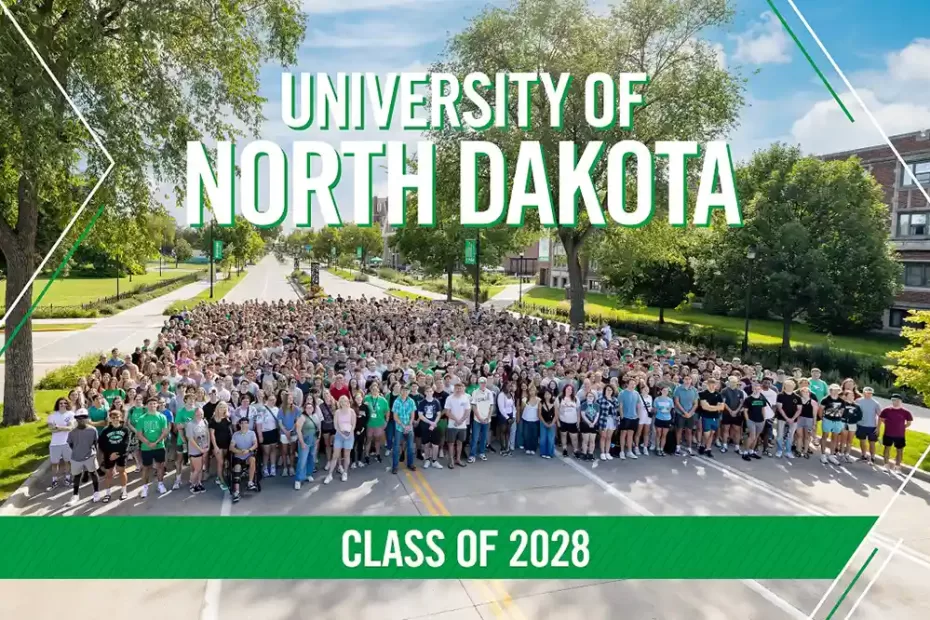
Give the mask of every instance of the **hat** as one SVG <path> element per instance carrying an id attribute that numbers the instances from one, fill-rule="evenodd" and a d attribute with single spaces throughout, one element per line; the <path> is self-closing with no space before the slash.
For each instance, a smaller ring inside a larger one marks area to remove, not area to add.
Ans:
<path id="1" fill-rule="evenodd" d="M 484 377 L 480 377 L 479 379 L 479 383 L 486 383 L 487 381 L 488 380 Z"/>
<path id="2" fill-rule="evenodd" d="M 868 386 L 863 388 L 863 393 L 873 393 L 874 391 L 872 387 L 868 387 Z"/>
<path id="3" fill-rule="evenodd" d="M 75 412 L 74 416 L 76 419 L 79 418 L 88 418 L 89 416 L 88 410 L 84 408 L 80 408 Z"/>
<path id="4" fill-rule="evenodd" d="M 891 395 L 891 400 L 902 400 L 902 398 L 900 394 L 899 394 L 896 393 Z"/>

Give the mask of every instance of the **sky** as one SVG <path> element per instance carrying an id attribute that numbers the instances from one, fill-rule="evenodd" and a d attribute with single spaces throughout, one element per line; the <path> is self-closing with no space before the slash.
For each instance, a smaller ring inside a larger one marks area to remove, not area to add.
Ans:
<path id="1" fill-rule="evenodd" d="M 746 104 L 740 114 L 740 124 L 728 138 L 735 160 L 743 160 L 777 140 L 799 145 L 806 153 L 819 154 L 880 144 L 881 135 L 794 12 L 788 0 L 771 0 L 845 104 L 856 122 L 849 121 L 795 43 L 772 12 L 767 0 L 735 0 L 736 17 L 727 28 L 702 34 L 719 48 L 727 69 L 746 77 Z M 889 135 L 930 128 L 930 37 L 930 3 L 926 0 L 898 0 L 892 3 L 869 0 L 794 0 L 797 6 L 883 130 Z M 289 71 L 317 73 L 423 71 L 441 56 L 446 38 L 464 28 L 468 20 L 489 4 L 508 4 L 506 0 L 306 0 L 303 8 L 308 14 L 307 36 L 299 51 L 297 64 Z M 378 131 L 370 121 L 362 132 L 291 131 L 281 120 L 281 66 L 265 66 L 261 74 L 261 95 L 267 99 L 265 110 L 266 121 L 259 137 L 275 141 L 288 153 L 293 140 L 322 140 L 334 143 L 349 140 L 404 140 L 413 145 L 418 134 L 397 129 Z M 353 177 L 351 165 L 346 165 L 335 197 L 345 220 L 351 219 Z M 373 186 L 376 194 L 386 194 L 386 172 L 377 166 Z M 590 0 L 599 10 L 616 0 Z M 183 212 L 174 212 L 181 224 L 187 221 Z M 312 217 L 320 222 L 317 208 Z M 268 178 L 264 168 L 259 177 Z"/>

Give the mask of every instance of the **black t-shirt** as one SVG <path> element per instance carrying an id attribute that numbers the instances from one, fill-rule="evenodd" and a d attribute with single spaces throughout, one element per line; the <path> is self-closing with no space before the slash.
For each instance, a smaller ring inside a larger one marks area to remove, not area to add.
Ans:
<path id="1" fill-rule="evenodd" d="M 842 421 L 844 416 L 844 411 L 845 401 L 839 398 L 834 398 L 827 394 L 820 403 L 823 408 L 823 415 L 825 419 L 838 421 Z"/>
<path id="2" fill-rule="evenodd" d="M 764 422 L 764 411 L 768 403 L 765 397 L 761 393 L 757 396 L 749 395 L 744 401 L 743 408 L 748 410 L 749 418 L 750 421 L 759 423 Z"/>
<path id="3" fill-rule="evenodd" d="M 355 434 L 358 436 L 366 433 L 367 428 L 370 417 L 370 409 L 368 404 L 364 403 L 359 406 L 359 410 L 357 412 L 357 418 L 355 430 Z"/>
<path id="4" fill-rule="evenodd" d="M 780 393 L 777 397 L 776 402 L 781 405 L 784 415 L 777 412 L 780 418 L 787 420 L 791 419 L 796 415 L 799 408 L 801 408 L 801 398 L 798 394 L 794 393 L 789 394 L 785 393 Z"/>
<path id="5" fill-rule="evenodd" d="M 204 404 L 202 408 L 204 412 L 204 417 L 208 423 L 213 419 L 214 413 L 219 401 L 215 403 L 209 401 Z"/>
<path id="6" fill-rule="evenodd" d="M 446 400 L 448 398 L 449 394 L 444 391 L 434 392 L 434 399 L 438 400 L 440 404 L 440 410 L 444 409 Z"/>
<path id="7" fill-rule="evenodd" d="M 98 440 L 98 444 L 102 452 L 109 454 L 115 453 L 124 455 L 127 451 L 130 435 L 128 428 L 124 426 L 117 427 L 111 426 L 107 426 L 101 434 Z"/>
<path id="8" fill-rule="evenodd" d="M 217 446 L 223 449 L 228 449 L 232 436 L 232 422 L 227 418 L 220 420 L 214 418 L 209 421 L 209 429 L 213 431 Z"/>
<path id="9" fill-rule="evenodd" d="M 710 411 L 703 408 L 702 402 L 705 402 L 709 405 L 718 405 L 722 403 L 723 399 L 720 392 L 706 390 L 699 393 L 699 398 L 698 411 L 702 417 L 715 417 L 722 412 L 716 411 Z"/>
<path id="10" fill-rule="evenodd" d="M 297 387 L 300 389 L 303 394 L 305 399 L 309 392 L 313 386 L 312 382 L 308 381 L 304 381 L 306 382 L 301 382 L 297 383 Z"/>
<path id="11" fill-rule="evenodd" d="M 806 418 L 814 418 L 814 403 L 818 402 L 816 398 L 813 394 L 810 394 L 810 399 L 805 403 L 801 398 L 801 417 Z"/>
<path id="12" fill-rule="evenodd" d="M 540 406 L 539 414 L 542 420 L 546 423 L 551 424 L 555 418 L 555 403 L 548 404 L 546 403 L 541 403 Z"/>
<path id="13" fill-rule="evenodd" d="M 424 398 L 418 403 L 417 409 L 422 421 L 430 424 L 437 420 L 441 414 L 442 410 L 442 406 L 438 400 L 434 397 L 431 401 Z"/>

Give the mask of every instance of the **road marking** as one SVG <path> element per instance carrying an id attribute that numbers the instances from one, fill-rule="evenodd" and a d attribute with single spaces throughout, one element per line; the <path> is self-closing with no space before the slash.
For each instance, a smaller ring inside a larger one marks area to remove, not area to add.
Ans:
<path id="1" fill-rule="evenodd" d="M 476 580 L 475 582 L 484 590 L 496 617 L 510 617 L 519 620 L 525 620 L 525 617 L 510 595 L 499 581 L 487 581 Z M 421 485 L 425 494 L 436 508 L 436 515 L 451 516 L 449 511 L 433 489 L 421 471 L 412 472 L 408 470 L 406 474 L 413 483 L 419 494 Z M 505 612 L 498 601 L 499 596 L 507 611 Z M 429 505 L 424 499 L 425 504 Z"/>
<path id="2" fill-rule="evenodd" d="M 879 568 L 877 572 L 869 582 L 864 590 L 856 600 L 853 606 L 843 620 L 849 620 L 852 615 L 859 605 L 864 599 L 872 587 L 886 567 L 901 545 L 904 539 L 899 539 L 888 555 L 885 560 Z"/>
<path id="3" fill-rule="evenodd" d="M 222 579 L 212 579 L 207 581 L 204 593 L 203 602 L 200 613 L 199 620 L 219 620 L 219 611 L 220 599 L 222 591 Z M 231 513 L 231 497 L 230 492 L 226 491 L 223 498 L 220 517 L 228 517 Z"/>
<path id="4" fill-rule="evenodd" d="M 622 501 L 629 509 L 642 516 L 654 516 L 656 515 L 618 490 L 611 484 L 587 468 L 583 467 L 570 458 L 556 456 L 560 461 L 589 479 L 610 495 Z M 796 620 L 804 620 L 808 617 L 796 607 L 778 595 L 755 580 L 745 579 L 740 581 L 747 587 Z"/>
<path id="5" fill-rule="evenodd" d="M 878 551 L 877 547 L 872 550 L 872 551 L 864 563 L 855 575 L 833 607 L 825 620 L 831 620 L 834 615 L 856 583 L 864 572 Z"/>
<path id="6" fill-rule="evenodd" d="M 698 457 L 706 465 L 731 476 L 746 484 L 781 500 L 804 512 L 816 516 L 836 516 L 836 514 L 805 501 L 739 470 L 715 460 Z M 901 550 L 902 557 L 930 571 L 930 557 L 924 554 L 905 546 Z M 880 547 L 890 549 L 895 546 L 895 540 L 873 530 L 864 539 L 871 539 Z"/>

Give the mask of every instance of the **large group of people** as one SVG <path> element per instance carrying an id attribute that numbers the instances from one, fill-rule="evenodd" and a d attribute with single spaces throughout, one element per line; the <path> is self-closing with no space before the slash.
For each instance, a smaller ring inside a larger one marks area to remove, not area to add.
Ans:
<path id="1" fill-rule="evenodd" d="M 110 502 L 114 478 L 126 500 L 128 469 L 140 474 L 143 499 L 154 481 L 160 494 L 166 493 L 166 465 L 174 464 L 172 488 L 203 494 L 210 477 L 237 502 L 243 490 L 258 490 L 269 479 L 288 476 L 296 490 L 322 476 L 322 484 L 347 479 L 351 471 L 388 460 L 393 474 L 400 468 L 463 468 L 488 459 L 489 451 L 504 459 L 517 453 L 592 461 L 634 460 L 646 456 L 735 454 L 744 459 L 818 457 L 826 465 L 854 462 L 853 447 L 859 447 L 860 460 L 873 466 L 879 441 L 887 470 L 899 469 L 912 417 L 895 394 L 889 407 L 880 407 L 867 386 L 860 389 L 852 379 L 828 386 L 817 369 L 770 370 L 703 350 L 687 350 L 630 336 L 613 335 L 611 328 L 567 330 L 566 326 L 492 310 L 468 311 L 455 305 L 395 299 L 336 299 L 203 305 L 168 319 L 154 342 L 147 340 L 128 355 L 114 349 L 55 406 L 47 421 L 51 434 L 52 488 L 60 484 L 73 488 L 72 502 L 78 502 L 81 482 L 91 480 L 94 501 Z"/>

